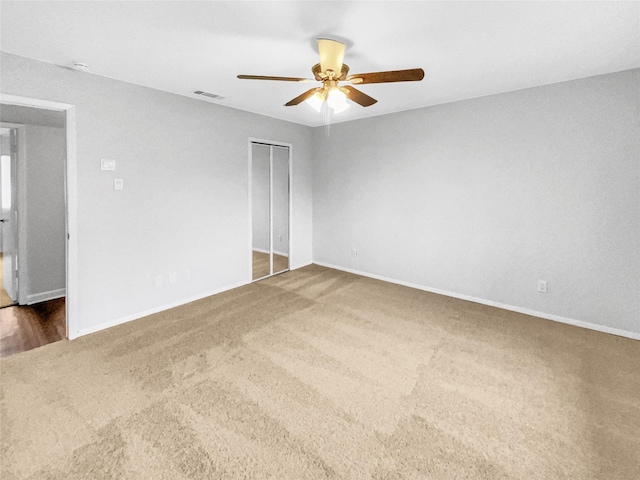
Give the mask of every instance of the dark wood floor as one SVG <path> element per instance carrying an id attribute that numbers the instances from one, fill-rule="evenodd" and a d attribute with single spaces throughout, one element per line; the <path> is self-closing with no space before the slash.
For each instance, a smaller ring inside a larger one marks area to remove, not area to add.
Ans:
<path id="1" fill-rule="evenodd" d="M 61 340 L 67 337 L 66 336 L 65 297 L 28 306 L 11 306 L 0 309 L 0 357 L 5 357 Z"/>

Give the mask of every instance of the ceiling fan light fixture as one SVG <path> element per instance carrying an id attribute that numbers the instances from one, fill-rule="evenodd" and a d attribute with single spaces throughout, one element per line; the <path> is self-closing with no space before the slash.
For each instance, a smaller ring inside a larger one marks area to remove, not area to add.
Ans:
<path id="1" fill-rule="evenodd" d="M 341 91 L 338 87 L 333 87 L 328 91 L 327 101 L 328 105 L 335 111 L 338 110 L 342 111 L 348 108 L 347 99 L 345 93 Z"/>
<path id="2" fill-rule="evenodd" d="M 320 112 L 324 101 L 324 97 L 322 93 L 323 92 L 316 92 L 315 94 L 308 98 L 305 102 L 315 110 L 318 112 Z"/>
<path id="3" fill-rule="evenodd" d="M 342 112 L 348 109 L 350 105 L 345 101 L 344 103 L 341 103 L 334 107 L 332 107 L 333 109 L 333 113 L 337 114 Z"/>

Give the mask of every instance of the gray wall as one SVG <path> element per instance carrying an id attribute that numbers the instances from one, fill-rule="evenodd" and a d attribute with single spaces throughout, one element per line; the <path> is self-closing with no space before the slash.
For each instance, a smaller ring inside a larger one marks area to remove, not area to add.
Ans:
<path id="1" fill-rule="evenodd" d="M 65 228 L 64 165 L 66 154 L 66 134 L 64 129 L 60 128 L 27 125 L 26 130 L 26 192 L 22 198 L 26 198 L 26 208 L 18 206 L 26 225 L 19 225 L 19 234 L 26 237 L 26 252 L 19 251 L 19 260 L 25 262 L 21 269 L 24 273 L 20 282 L 19 297 L 29 304 L 36 302 L 64 296 L 66 284 L 65 243 Z"/>
<path id="2" fill-rule="evenodd" d="M 52 110 L 45 110 L 23 106 L 9 105 L 5 104 L 0 107 L 0 115 L 4 121 L 8 121 L 19 124 L 45 126 L 64 128 L 66 117 L 65 112 Z"/>
<path id="3" fill-rule="evenodd" d="M 79 331 L 88 331 L 201 295 L 251 281 L 250 263 L 248 185 L 248 138 L 255 137 L 293 144 L 291 263 L 293 269 L 312 261 L 311 236 L 311 151 L 312 131 L 305 127 L 131 84 L 2 53 L 0 79 L 3 93 L 72 104 L 76 106 L 77 141 L 78 271 Z M 100 171 L 100 158 L 116 159 L 116 172 Z M 124 178 L 124 191 L 113 191 L 114 178 Z M 158 274 L 163 279 L 162 287 L 155 287 Z"/>
<path id="4" fill-rule="evenodd" d="M 640 217 L 638 70 L 623 72 L 331 126 L 329 138 L 323 128 L 309 128 L 2 53 L 1 92 L 74 104 L 77 110 L 79 298 L 80 330 L 89 330 L 195 296 L 249 281 L 248 137 L 293 143 L 291 263 L 294 268 L 314 260 L 447 292 L 621 330 L 640 333 L 639 267 Z M 100 172 L 100 157 L 117 160 L 117 172 Z M 548 281 L 549 293 L 541 294 L 535 290 L 538 278 Z M 113 178 L 124 178 L 124 192 L 113 191 Z M 154 286 L 155 275 L 163 275 L 163 287 Z M 358 248 L 358 257 L 351 257 L 351 247 Z M 166 282 L 172 272 L 177 282 Z"/>
<path id="5" fill-rule="evenodd" d="M 332 125 L 328 138 L 323 127 L 315 129 L 314 198 L 314 260 L 429 288 L 630 332 L 640 333 L 640 193 L 639 100 L 640 70 L 633 70 L 362 120 Z M 548 281 L 548 294 L 537 293 L 537 280 Z M 357 257 L 351 256 L 351 248 L 358 249 Z"/>

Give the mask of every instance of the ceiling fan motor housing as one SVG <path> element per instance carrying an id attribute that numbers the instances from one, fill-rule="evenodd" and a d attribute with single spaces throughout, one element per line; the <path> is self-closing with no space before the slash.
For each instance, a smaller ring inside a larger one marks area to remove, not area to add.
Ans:
<path id="1" fill-rule="evenodd" d="M 323 81 L 331 76 L 326 72 L 323 73 L 320 62 L 312 67 L 312 73 L 314 74 L 314 78 L 318 81 Z M 349 66 L 343 63 L 340 76 L 336 77 L 333 75 L 336 80 L 343 81 L 345 80 L 348 74 L 349 70 Z M 332 70 L 328 71 L 333 73 Z"/>

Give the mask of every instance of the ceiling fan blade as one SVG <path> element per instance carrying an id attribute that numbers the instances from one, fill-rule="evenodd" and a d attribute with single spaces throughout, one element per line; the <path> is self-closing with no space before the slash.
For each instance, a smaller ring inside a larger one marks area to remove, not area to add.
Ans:
<path id="1" fill-rule="evenodd" d="M 320 88 L 313 88 L 307 91 L 285 104 L 285 106 L 294 106 L 299 104 L 306 100 L 312 96 L 318 91 L 322 91 L 322 87 L 318 87 Z"/>
<path id="2" fill-rule="evenodd" d="M 264 80 L 284 81 L 301 82 L 309 82 L 313 81 L 312 79 L 293 77 L 266 76 L 250 75 L 237 75 L 238 80 L 239 79 Z"/>
<path id="3" fill-rule="evenodd" d="M 388 83 L 391 82 L 419 81 L 424 78 L 424 71 L 421 67 L 416 69 L 376 72 L 350 75 L 347 80 L 354 84 Z"/>
<path id="4" fill-rule="evenodd" d="M 339 77 L 342 71 L 343 59 L 344 57 L 345 45 L 334 40 L 319 38 L 317 41 L 321 68 L 322 72 L 326 72 L 329 70 L 333 71 Z"/>
<path id="5" fill-rule="evenodd" d="M 355 102 L 364 107 L 370 106 L 376 103 L 377 100 L 369 96 L 357 89 L 353 87 L 349 86 L 342 87 L 348 91 L 347 98 Z"/>

